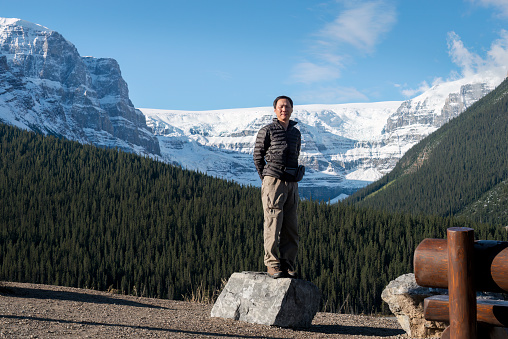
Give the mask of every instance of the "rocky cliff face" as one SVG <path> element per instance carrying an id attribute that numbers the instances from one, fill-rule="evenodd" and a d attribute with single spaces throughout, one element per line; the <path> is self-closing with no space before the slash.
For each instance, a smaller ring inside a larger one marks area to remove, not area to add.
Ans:
<path id="1" fill-rule="evenodd" d="M 117 147 L 123 150 L 143 154 L 160 154 L 159 142 L 147 128 L 144 115 L 134 107 L 129 99 L 127 84 L 122 78 L 118 63 L 112 59 L 98 59 L 90 57 L 81 57 L 74 45 L 66 40 L 58 33 L 42 26 L 17 19 L 7 19 L 1 18 L 0 26 L 0 120 L 27 129 L 63 137 L 85 143 L 90 143 L 103 147 Z"/>
<path id="2" fill-rule="evenodd" d="M 382 175 L 392 170 L 397 162 L 405 152 L 431 133 L 453 118 L 464 112 L 470 106 L 494 89 L 504 79 L 492 74 L 483 74 L 455 81 L 447 82 L 434 86 L 420 96 L 403 102 L 394 113 L 389 116 L 380 137 L 376 140 L 367 144 L 363 142 L 356 145 L 354 152 L 361 153 L 369 149 L 371 154 L 377 154 L 378 156 L 365 157 L 360 160 L 362 168 L 374 168 Z"/>
<path id="3" fill-rule="evenodd" d="M 494 81 L 487 79 L 471 79 L 472 83 L 464 83 L 464 81 L 456 81 L 444 84 L 441 89 L 439 85 L 418 97 L 403 102 L 396 112 L 388 118 L 385 128 L 385 134 L 388 135 L 407 126 L 423 125 L 438 128 L 448 121 L 466 110 L 471 105 L 491 91 L 501 82 L 498 80 Z"/>

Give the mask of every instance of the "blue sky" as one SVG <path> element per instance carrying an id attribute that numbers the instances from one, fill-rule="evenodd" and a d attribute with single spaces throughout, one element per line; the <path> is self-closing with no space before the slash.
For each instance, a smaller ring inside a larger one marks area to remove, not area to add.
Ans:
<path id="1" fill-rule="evenodd" d="M 508 0 L 374 0 L 370 1 L 354 0 L 214 0 L 146 0 L 142 1 L 98 0 L 77 1 L 59 0 L 15 0 L 0 3 L 0 17 L 18 18 L 43 25 L 58 32 L 75 45 L 82 56 L 111 57 L 119 62 L 123 76 L 129 86 L 131 100 L 136 107 L 187 110 L 205 110 L 270 106 L 273 98 L 281 94 L 290 95 L 297 104 L 370 102 L 404 100 L 415 96 L 433 84 L 490 68 L 505 69 L 508 64 Z"/>

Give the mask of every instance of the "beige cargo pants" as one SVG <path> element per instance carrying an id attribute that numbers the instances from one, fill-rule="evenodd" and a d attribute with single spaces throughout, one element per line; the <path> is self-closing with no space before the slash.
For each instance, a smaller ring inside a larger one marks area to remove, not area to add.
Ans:
<path id="1" fill-rule="evenodd" d="M 264 212 L 264 262 L 267 267 L 278 267 L 292 270 L 296 269 L 296 259 L 299 241 L 297 218 L 297 210 L 299 199 L 297 182 L 286 182 L 270 176 L 264 176 L 262 183 L 262 201 Z"/>

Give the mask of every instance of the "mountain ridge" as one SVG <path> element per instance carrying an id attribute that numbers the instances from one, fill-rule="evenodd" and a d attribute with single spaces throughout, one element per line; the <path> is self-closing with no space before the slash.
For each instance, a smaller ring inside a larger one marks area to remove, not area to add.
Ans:
<path id="1" fill-rule="evenodd" d="M 3 18 L 0 23 L 0 120 L 22 128 L 59 136 L 85 143 L 91 143 L 101 147 L 114 147 L 141 154 L 159 154 L 160 150 L 157 141 L 147 128 L 143 115 L 132 104 L 128 96 L 127 84 L 122 77 L 118 63 L 113 59 L 86 57 L 81 57 L 74 45 L 57 32 L 40 25 L 17 19 L 9 19 Z"/>
<path id="2" fill-rule="evenodd" d="M 22 128 L 108 148 L 112 147 L 150 157 L 246 185 L 260 186 L 260 182 L 252 161 L 252 153 L 255 135 L 262 125 L 270 122 L 274 115 L 271 107 L 205 111 L 185 111 L 137 109 L 129 98 L 127 82 L 121 76 L 120 65 L 112 58 L 81 57 L 74 45 L 57 32 L 43 26 L 18 19 L 0 18 L 0 121 Z M 504 77 L 494 73 L 484 73 L 452 81 L 439 83 L 417 97 L 404 101 L 326 105 L 295 105 L 294 116 L 303 135 L 301 161 L 307 168 L 307 174 L 300 184 L 301 197 L 322 200 L 342 198 L 389 173 L 408 150 L 447 121 L 459 115 L 473 103 L 495 88 Z"/>
<path id="3" fill-rule="evenodd" d="M 436 85 L 418 97 L 402 102 L 359 103 L 328 105 L 295 105 L 292 118 L 297 121 L 302 134 L 302 150 L 300 161 L 307 166 L 307 175 L 299 185 L 302 197 L 327 200 L 337 197 L 342 198 L 350 194 L 389 173 L 404 154 L 421 140 L 451 119 L 459 115 L 475 102 L 493 89 L 501 79 L 495 76 L 485 74 Z M 203 111 L 159 110 L 140 108 L 147 118 L 147 124 L 159 140 L 162 156 L 166 161 L 216 176 L 255 186 L 260 186 L 251 158 L 256 134 L 263 124 L 271 122 L 274 115 L 272 107 Z"/>
<path id="4" fill-rule="evenodd" d="M 367 206 L 399 212 L 433 214 L 444 216 L 462 215 L 477 221 L 498 223 L 508 223 L 508 216 L 504 209 L 508 194 L 506 183 L 508 176 L 508 80 L 504 80 L 497 88 L 475 103 L 460 116 L 450 121 L 424 139 L 404 155 L 391 173 L 380 180 L 358 191 L 349 198 L 348 202 L 361 206 Z M 483 207 L 478 203 L 484 202 Z"/>

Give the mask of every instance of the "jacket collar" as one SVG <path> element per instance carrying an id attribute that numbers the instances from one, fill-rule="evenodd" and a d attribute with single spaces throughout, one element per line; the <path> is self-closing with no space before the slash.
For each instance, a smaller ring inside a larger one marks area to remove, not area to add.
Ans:
<path id="1" fill-rule="evenodd" d="M 289 121 L 288 130 L 296 125 L 299 122 L 292 120 Z M 278 124 L 282 129 L 283 127 L 280 123 L 277 118 L 273 118 L 273 123 L 274 123 Z"/>

